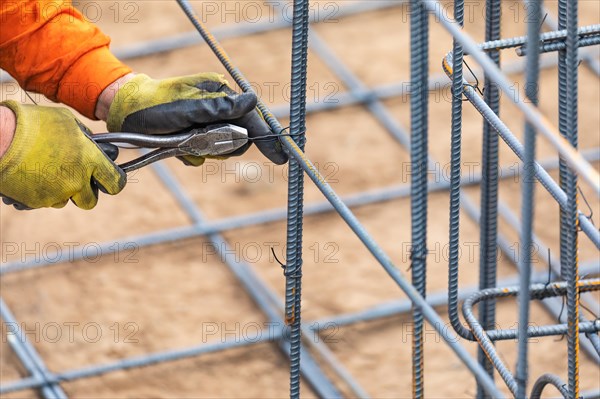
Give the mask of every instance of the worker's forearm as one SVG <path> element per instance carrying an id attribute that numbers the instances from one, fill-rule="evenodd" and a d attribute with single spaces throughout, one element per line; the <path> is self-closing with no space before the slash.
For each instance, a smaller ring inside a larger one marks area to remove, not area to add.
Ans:
<path id="1" fill-rule="evenodd" d="M 16 119 L 15 115 L 12 110 L 4 106 L 0 106 L 0 157 L 2 157 L 9 147 L 12 141 L 14 134 L 16 126 Z"/>
<path id="2" fill-rule="evenodd" d="M 135 73 L 130 73 L 118 79 L 104 89 L 100 95 L 96 104 L 95 113 L 96 118 L 101 120 L 106 121 L 109 110 L 116 93 L 121 87 L 135 76 Z"/>

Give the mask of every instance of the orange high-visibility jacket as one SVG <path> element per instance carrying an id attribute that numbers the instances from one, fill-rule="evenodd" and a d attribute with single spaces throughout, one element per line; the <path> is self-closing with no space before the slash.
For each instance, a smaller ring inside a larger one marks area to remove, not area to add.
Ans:
<path id="1" fill-rule="evenodd" d="M 132 71 L 109 52 L 110 38 L 102 33 L 97 27 L 85 19 L 72 5 L 70 0 L 0 0 L 0 67 L 12 75 L 24 89 L 42 94 L 51 99 L 71 106 L 87 117 L 95 119 L 94 112 L 97 100 L 101 93 L 111 82 Z"/>

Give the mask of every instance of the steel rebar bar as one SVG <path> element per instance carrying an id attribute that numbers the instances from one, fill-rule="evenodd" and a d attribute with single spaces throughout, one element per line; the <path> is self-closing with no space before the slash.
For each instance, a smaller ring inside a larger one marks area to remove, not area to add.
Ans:
<path id="1" fill-rule="evenodd" d="M 428 193 L 427 189 L 429 152 L 428 147 L 428 93 L 429 59 L 429 16 L 418 0 L 410 0 L 410 72 L 411 86 L 410 109 L 410 123 L 411 193 L 410 199 L 411 205 L 411 236 L 410 263 L 412 284 L 418 293 L 424 298 L 426 297 L 427 234 L 427 211 Z M 412 360 L 412 382 L 413 398 L 424 398 L 424 317 L 416 305 L 413 309 Z"/>
<path id="2" fill-rule="evenodd" d="M 565 192 L 567 196 L 567 205 L 565 209 L 565 221 L 572 224 L 568 226 L 562 226 L 571 230 L 566 236 L 565 253 L 564 259 L 561 255 L 561 262 L 564 262 L 564 276 L 567 283 L 567 296 L 566 300 L 568 332 L 567 337 L 568 359 L 568 381 L 569 399 L 575 399 L 579 397 L 579 288 L 577 229 L 579 225 L 577 214 L 578 205 L 577 200 L 577 174 L 567 172 L 565 182 Z M 566 27 L 567 31 L 565 60 L 566 70 L 566 102 L 565 117 L 567 137 L 572 147 L 577 148 L 578 112 L 578 42 L 579 38 L 577 26 L 578 22 L 578 2 L 572 1 L 566 3 Z"/>
<path id="3" fill-rule="evenodd" d="M 563 382 L 558 376 L 551 374 L 543 374 L 535 382 L 531 392 L 530 399 L 540 399 L 543 391 L 546 385 L 553 385 L 565 399 L 568 397 L 568 390 Z"/>
<path id="4" fill-rule="evenodd" d="M 536 134 L 535 127 L 527 121 L 525 125 L 524 154 L 523 164 L 525 172 L 521 183 L 522 190 L 521 209 L 521 221 L 519 254 L 520 290 L 518 296 L 518 306 L 519 310 L 518 317 L 518 350 L 517 369 L 515 378 L 517 383 L 517 398 L 525 399 L 527 395 L 528 371 L 528 340 L 527 331 L 529 326 L 530 298 L 530 287 L 532 268 L 534 207 Z M 537 106 L 539 91 L 539 50 L 538 43 L 540 39 L 541 7 L 542 0 L 526 1 L 527 8 L 530 14 L 527 23 L 527 43 L 530 48 L 527 58 L 525 95 L 533 105 Z"/>
<path id="5" fill-rule="evenodd" d="M 300 398 L 301 314 L 302 251 L 303 207 L 304 173 L 296 160 L 291 159 L 289 164 L 288 183 L 287 243 L 285 273 L 285 312 L 286 322 L 290 327 L 290 398 L 296 399 Z M 290 121 L 290 134 L 294 137 L 299 148 L 304 151 L 306 127 L 306 94 L 309 10 L 309 0 L 294 0 L 293 8 L 291 86 Z"/>
<path id="6" fill-rule="evenodd" d="M 499 143 L 498 136 L 488 122 L 483 120 L 482 167 L 483 177 L 481 187 L 480 212 L 480 248 L 479 273 L 480 289 L 492 288 L 496 286 L 497 269 L 498 192 L 499 178 L 498 174 L 499 166 Z M 492 41 L 500 39 L 501 33 L 501 0 L 487 0 L 485 9 L 486 15 L 486 24 L 485 41 Z M 489 78 L 488 74 L 484 74 L 484 100 L 493 112 L 499 115 L 500 111 L 500 98 L 498 89 Z M 489 330 L 495 328 L 495 300 L 490 300 L 479 304 L 479 320 L 484 329 Z M 482 349 L 478 348 L 478 360 L 493 378 L 493 366 Z M 500 67 L 500 51 L 493 49 L 487 53 L 491 60 Z M 487 398 L 481 387 L 477 385 L 477 398 Z M 457 90 L 459 96 L 462 100 L 462 92 Z"/>

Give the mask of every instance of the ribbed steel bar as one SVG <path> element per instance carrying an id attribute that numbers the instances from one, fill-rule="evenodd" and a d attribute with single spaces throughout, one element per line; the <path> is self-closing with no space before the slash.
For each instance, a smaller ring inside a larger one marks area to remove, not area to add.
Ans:
<path id="1" fill-rule="evenodd" d="M 67 398 L 66 394 L 60 386 L 56 382 L 50 381 L 50 374 L 44 363 L 30 343 L 7 305 L 1 297 L 0 300 L 0 316 L 7 325 L 8 335 L 8 340 L 22 364 L 31 375 L 34 380 L 40 383 L 40 392 L 45 399 L 60 399 Z"/>
<path id="2" fill-rule="evenodd" d="M 569 133 L 567 129 L 566 111 L 567 107 L 567 77 L 566 54 L 565 50 L 558 53 L 558 107 L 559 131 L 562 136 L 569 140 Z M 566 259 L 566 257 L 571 251 L 566 247 L 574 240 L 568 236 L 573 233 L 568 220 L 566 207 L 559 207 L 560 217 L 560 246 L 561 270 L 565 262 L 561 259 Z M 559 158 L 559 185 L 563 191 L 567 192 L 566 181 L 570 172 L 563 158 Z M 566 25 L 567 13 L 566 6 L 567 0 L 558 0 L 558 28 L 566 31 Z M 562 270 L 561 275 L 566 277 L 566 270 Z"/>
<path id="3" fill-rule="evenodd" d="M 520 277 L 518 300 L 519 313 L 518 336 L 518 354 L 516 375 L 517 389 L 517 398 L 526 398 L 527 394 L 528 372 L 528 340 L 527 332 L 529 324 L 530 300 L 531 266 L 533 251 L 534 191 L 535 185 L 535 165 L 536 133 L 535 128 L 527 121 L 525 125 L 524 154 L 523 164 L 524 168 L 524 174 L 522 182 L 520 243 L 519 247 Z M 539 77 L 539 49 L 538 45 L 540 38 L 541 8 L 542 0 L 526 1 L 528 11 L 527 30 L 527 43 L 530 49 L 527 56 L 526 77 L 526 86 L 525 93 L 530 102 L 534 105 L 538 105 Z"/>
<path id="4" fill-rule="evenodd" d="M 565 247 L 566 251 L 564 258 L 561 256 L 562 267 L 567 285 L 567 296 L 566 300 L 567 314 L 567 322 L 569 329 L 567 335 L 568 361 L 568 379 L 569 399 L 575 399 L 579 397 L 579 306 L 579 292 L 580 288 L 578 268 L 578 244 L 577 239 L 578 217 L 577 190 L 578 178 L 575 173 L 566 173 L 565 190 L 567 197 L 567 205 L 565 209 L 565 221 L 573 224 L 568 227 L 571 231 L 566 237 Z M 565 114 L 567 138 L 573 147 L 577 149 L 578 113 L 578 42 L 579 38 L 577 26 L 578 22 L 578 1 L 571 1 L 566 3 L 566 26 L 567 30 L 565 62 L 566 66 L 566 96 L 567 100 Z"/>
<path id="5" fill-rule="evenodd" d="M 411 269 L 412 283 L 418 293 L 424 298 L 426 297 L 427 220 L 427 210 L 428 146 L 428 103 L 429 49 L 429 16 L 418 0 L 411 0 L 410 5 L 410 76 L 411 82 L 410 115 L 411 132 L 410 139 L 411 177 Z M 413 398 L 424 398 L 424 318 L 419 308 L 415 306 L 413 310 L 412 359 L 412 380 Z"/>
<path id="6" fill-rule="evenodd" d="M 490 123 L 516 155 L 522 160 L 524 159 L 524 150 L 523 146 L 498 116 L 490 110 L 488 106 L 483 100 L 468 83 L 464 80 L 464 93 L 467 98 L 485 119 Z M 558 203 L 562 207 L 567 207 L 568 198 L 565 193 L 545 170 L 536 162 L 535 165 L 535 174 L 537 179 Z M 578 218 L 579 226 L 597 248 L 600 248 L 600 233 L 587 216 L 578 210 Z M 452 64 L 452 55 L 450 52 L 446 57 L 443 66 L 450 77 L 452 76 L 452 70 L 450 65 Z M 532 123 L 536 129 L 538 126 Z M 577 156 L 581 156 L 579 152 Z"/>
<path id="7" fill-rule="evenodd" d="M 523 46 L 523 45 L 532 46 L 528 41 L 528 35 L 518 37 L 488 41 L 486 38 L 486 42 L 479 45 L 480 49 L 485 51 L 492 50 L 498 50 Z M 562 41 L 567 38 L 567 29 L 560 29 L 559 25 L 560 30 L 548 32 L 541 34 L 539 40 L 535 43 L 540 44 L 547 44 L 554 41 Z M 600 33 L 600 24 L 591 25 L 577 28 L 576 36 L 585 36 L 596 35 Z M 528 19 L 532 16 L 527 14 Z"/>
<path id="8" fill-rule="evenodd" d="M 287 246 L 286 250 L 285 285 L 285 313 L 286 323 L 290 325 L 290 398 L 296 399 L 300 397 L 301 300 L 302 262 L 303 201 L 304 179 L 303 171 L 296 160 L 291 159 L 289 164 L 288 185 Z M 290 132 L 294 137 L 299 148 L 304 152 L 306 125 L 306 92 L 309 16 L 309 0 L 294 0 L 293 13 L 291 79 L 290 128 Z"/>
<path id="9" fill-rule="evenodd" d="M 559 51 L 566 49 L 566 42 L 553 42 L 551 43 L 542 44 L 539 50 L 541 53 Z M 582 37 L 577 44 L 579 48 L 597 45 L 600 44 L 600 35 L 595 35 L 591 36 Z M 525 56 L 527 53 L 527 47 L 521 47 L 516 50 L 517 55 L 521 56 Z"/>
<path id="10" fill-rule="evenodd" d="M 461 155 L 462 133 L 462 124 L 463 68 L 463 52 L 462 45 L 453 39 L 453 62 L 452 93 L 451 141 L 450 168 L 449 243 L 448 278 L 448 310 L 450 322 L 454 329 L 461 337 L 469 336 L 470 332 L 461 323 L 459 318 L 458 305 L 459 298 L 458 281 L 460 258 L 460 238 L 461 186 Z M 454 2 L 454 17 L 461 28 L 464 24 L 464 0 Z M 482 184 L 485 175 L 482 170 Z M 484 367 L 492 379 L 488 368 Z M 477 383 L 479 396 L 479 385 Z"/>
<path id="11" fill-rule="evenodd" d="M 480 250 L 479 279 L 480 289 L 496 287 L 497 269 L 498 191 L 499 177 L 498 173 L 499 159 L 499 141 L 498 136 L 488 122 L 484 119 L 483 124 L 482 171 L 484 177 L 482 180 L 480 205 L 481 209 L 480 226 Z M 501 0 L 486 0 L 486 26 L 485 41 L 493 41 L 501 38 Z M 484 100 L 493 112 L 499 115 L 500 109 L 500 100 L 499 91 L 487 74 L 484 74 Z M 479 304 L 479 319 L 483 328 L 487 330 L 495 328 L 495 310 L 496 304 L 493 299 Z M 482 349 L 478 348 L 478 360 L 493 378 L 493 366 Z M 488 52 L 488 56 L 495 64 L 500 65 L 500 51 L 493 49 Z M 477 389 L 477 398 L 487 397 L 479 385 Z M 462 100 L 462 92 L 457 90 L 458 94 Z"/>
<path id="12" fill-rule="evenodd" d="M 516 96 L 514 86 L 501 71 L 478 46 L 472 38 L 460 29 L 456 22 L 443 13 L 443 6 L 436 0 L 421 0 L 422 4 L 430 11 L 445 28 L 453 36 L 463 45 L 465 51 L 469 53 L 480 65 L 501 90 L 507 94 L 509 98 L 522 112 L 525 117 L 548 141 L 566 160 L 570 168 L 578 172 L 581 177 L 593 188 L 595 192 L 600 193 L 600 176 L 593 166 L 583 159 L 580 153 L 573 148 L 555 129 L 543 114 L 538 111 L 535 107 L 525 101 L 525 97 L 520 90 Z"/>
<path id="13" fill-rule="evenodd" d="M 543 374 L 535 382 L 531 392 L 530 399 L 540 399 L 544 388 L 548 385 L 553 385 L 565 399 L 568 397 L 568 389 L 566 389 L 566 385 L 558 376 L 551 374 Z"/>

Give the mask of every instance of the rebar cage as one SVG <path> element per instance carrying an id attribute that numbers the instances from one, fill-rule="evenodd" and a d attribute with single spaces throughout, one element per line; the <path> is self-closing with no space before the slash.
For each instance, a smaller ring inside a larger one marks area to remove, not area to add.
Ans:
<path id="1" fill-rule="evenodd" d="M 264 314 L 281 328 L 259 340 L 234 340 L 157 353 L 56 373 L 48 369 L 4 301 L 0 299 L 0 314 L 7 327 L 6 338 L 29 377 L 1 384 L 1 394 L 34 388 L 47 398 L 66 398 L 62 382 L 269 341 L 275 342 L 290 359 L 290 397 L 299 398 L 301 375 L 320 397 L 340 397 L 340 388 L 321 370 L 325 364 L 355 397 L 369 396 L 324 342 L 301 339 L 330 322 L 342 326 L 412 311 L 413 323 L 412 348 L 413 397 L 424 397 L 424 322 L 429 323 L 476 378 L 478 397 L 503 397 L 502 383 L 514 397 L 540 397 L 545 386 L 553 384 L 565 398 L 600 397 L 600 390 L 582 393 L 579 389 L 579 350 L 583 350 L 595 364 L 600 364 L 600 319 L 588 319 L 580 306 L 598 307 L 590 292 L 600 289 L 598 256 L 581 262 L 578 258 L 578 241 L 581 236 L 600 249 L 600 234 L 590 217 L 579 209 L 580 183 L 590 187 L 597 198 L 600 193 L 599 174 L 590 163 L 600 160 L 600 150 L 578 151 L 577 123 L 578 117 L 578 70 L 581 59 L 597 78 L 600 73 L 600 61 L 585 48 L 600 42 L 600 25 L 578 26 L 578 1 L 559 0 L 557 20 L 544 7 L 541 1 L 527 1 L 527 36 L 503 39 L 500 32 L 501 0 L 486 0 L 485 43 L 479 44 L 462 28 L 466 1 L 455 0 L 451 18 L 439 2 L 410 0 L 410 88 L 403 83 L 367 88 L 308 25 L 319 20 L 309 13 L 309 0 L 293 0 L 293 20 L 278 20 L 220 28 L 212 36 L 187 0 L 177 0 L 183 11 L 242 90 L 254 91 L 242 73 L 237 69 L 215 37 L 233 37 L 292 27 L 291 105 L 270 110 L 260 100 L 258 107 L 275 134 L 287 131 L 276 118 L 290 115 L 289 134 L 279 138 L 290 156 L 287 209 L 266 211 L 209 222 L 164 164 L 153 165 L 153 170 L 193 222 L 191 227 L 156 232 L 128 239 L 141 247 L 205 235 Z M 313 324 L 301 321 L 302 243 L 302 215 L 336 211 L 408 298 Z M 304 153 L 306 114 L 352 104 L 362 104 L 399 144 L 410 151 L 412 181 L 407 185 L 340 198 Z M 259 277 L 250 265 L 226 257 L 231 248 L 221 233 L 232 229 L 287 219 L 287 239 L 284 302 Z M 410 282 L 360 223 L 349 208 L 410 196 L 411 214 Z M 428 194 L 437 190 L 450 192 L 448 288 L 445 292 L 426 293 Z M 451 161 L 449 181 L 428 177 L 434 161 L 428 149 L 428 98 L 431 91 L 451 85 Z M 566 382 L 556 375 L 528 376 L 528 338 L 554 335 L 567 337 Z M 560 262 L 552 262 L 546 245 L 533 233 L 534 205 L 536 181 L 560 204 Z M 480 286 L 459 289 L 459 231 L 461 211 L 480 224 Z M 334 103 L 306 103 L 308 46 L 349 89 Z M 484 118 L 481 172 L 468 178 L 461 174 L 461 156 L 463 108 L 473 106 Z M 559 65 L 559 126 L 557 130 L 537 108 L 539 70 Z M 115 51 L 123 60 L 198 44 L 196 33 L 174 36 Z M 438 75 L 429 76 L 430 21 L 443 26 L 455 40 Z M 521 173 L 521 216 L 514 215 L 497 197 L 500 179 Z M 527 119 L 523 144 L 500 118 L 500 96 L 503 91 Z M 496 329 L 495 299 L 518 297 L 517 329 Z M 410 134 L 388 111 L 381 100 L 410 94 Z M 1 265 L 1 275 L 75 261 L 76 257 L 59 254 L 49 262 L 14 262 Z M 340 16 L 406 5 L 401 0 L 384 2 L 355 2 L 340 8 Z M 515 373 L 506 365 L 493 343 L 509 339 L 517 341 L 518 359 Z M 530 327 L 529 308 L 532 300 L 540 300 L 557 324 Z M 522 161 L 522 171 L 499 169 L 500 137 Z M 544 136 L 560 156 L 558 160 L 535 161 L 536 135 Z M 305 172 L 326 198 L 327 202 L 304 205 L 303 192 Z M 507 255 L 519 270 L 516 277 L 497 279 L 497 250 Z M 500 51 L 513 47 L 527 62 L 500 66 Z M 502 221 L 520 235 L 520 251 L 514 251 L 498 226 Z M 525 91 L 515 91 L 507 73 L 525 72 Z M 480 207 L 464 191 L 467 186 L 481 184 Z M 535 245 L 548 272 L 533 268 L 531 247 Z M 433 307 L 446 305 L 453 330 L 448 329 L 439 311 Z M 456 337 L 478 346 L 478 356 L 474 359 Z M 114 243 L 100 245 L 104 253 L 111 253 Z M 559 168 L 558 183 L 548 172 Z M 474 61 L 482 69 L 475 71 L 468 65 Z M 541 58 L 542 53 L 558 54 L 552 58 Z M 466 324 L 461 321 L 459 301 Z"/>

